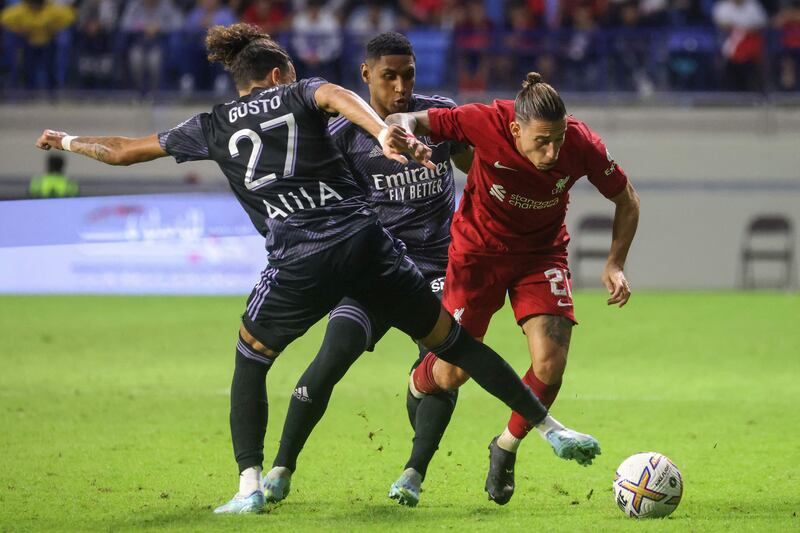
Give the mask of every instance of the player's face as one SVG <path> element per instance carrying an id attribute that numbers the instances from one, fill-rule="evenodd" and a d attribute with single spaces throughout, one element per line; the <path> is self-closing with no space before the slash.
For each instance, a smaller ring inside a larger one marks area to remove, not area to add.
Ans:
<path id="1" fill-rule="evenodd" d="M 566 131 L 566 119 L 555 121 L 534 120 L 522 123 L 514 121 L 510 125 L 511 132 L 514 137 L 517 150 L 531 161 L 538 170 L 549 170 L 556 164 L 560 149 L 564 142 Z"/>
<path id="2" fill-rule="evenodd" d="M 362 65 L 362 79 L 368 85 L 370 94 L 370 105 L 384 118 L 389 114 L 407 111 L 415 80 L 415 62 L 412 55 L 386 55 L 374 60 L 370 60 Z"/>

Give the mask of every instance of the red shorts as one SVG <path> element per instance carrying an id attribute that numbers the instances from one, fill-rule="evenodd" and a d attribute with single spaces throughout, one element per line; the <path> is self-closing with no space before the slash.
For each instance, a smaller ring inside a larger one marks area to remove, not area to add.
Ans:
<path id="1" fill-rule="evenodd" d="M 565 256 L 543 256 L 532 259 L 509 256 L 462 254 L 454 254 L 451 247 L 445 283 L 443 304 L 459 323 L 474 337 L 484 337 L 492 315 L 502 307 L 508 292 L 517 323 L 521 324 L 529 316 L 542 314 L 565 316 L 577 324 L 574 311 L 570 278 Z"/>

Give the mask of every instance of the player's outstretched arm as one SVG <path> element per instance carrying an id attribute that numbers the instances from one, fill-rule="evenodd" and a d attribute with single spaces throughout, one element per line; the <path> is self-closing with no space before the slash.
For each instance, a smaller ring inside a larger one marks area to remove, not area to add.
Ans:
<path id="1" fill-rule="evenodd" d="M 401 153 L 410 154 L 416 161 L 433 170 L 436 166 L 430 161 L 431 149 L 419 141 L 412 135 L 407 135 L 398 125 L 388 126 L 372 108 L 354 92 L 337 85 L 328 83 L 320 86 L 315 93 L 315 100 L 320 108 L 330 113 L 337 113 L 344 116 L 354 124 L 362 128 L 379 140 L 386 156 L 403 164 L 409 162 Z"/>
<path id="2" fill-rule="evenodd" d="M 134 138 L 115 136 L 73 136 L 66 133 L 52 130 L 45 130 L 36 142 L 37 147 L 44 150 L 57 149 L 81 154 L 107 164 L 124 166 L 156 159 L 168 155 L 161 147 L 156 134 L 138 138 Z"/>
<path id="3" fill-rule="evenodd" d="M 622 308 L 628 301 L 631 294 L 630 286 L 623 271 L 628 252 L 637 230 L 640 210 L 640 204 L 638 195 L 629 181 L 625 189 L 611 200 L 616 206 L 613 224 L 612 241 L 606 265 L 601 279 L 609 291 L 610 296 L 607 301 L 608 305 L 618 305 Z"/>

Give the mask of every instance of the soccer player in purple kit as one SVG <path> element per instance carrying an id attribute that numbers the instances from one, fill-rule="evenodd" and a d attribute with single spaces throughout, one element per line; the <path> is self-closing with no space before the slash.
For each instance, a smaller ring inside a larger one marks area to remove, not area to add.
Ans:
<path id="1" fill-rule="evenodd" d="M 406 255 L 416 264 L 434 292 L 440 297 L 443 289 L 455 195 L 452 161 L 466 174 L 472 159 L 472 147 L 456 142 L 433 143 L 426 137 L 421 138 L 432 150 L 431 161 L 437 168 L 432 171 L 413 161 L 405 165 L 383 158 L 380 146 L 373 137 L 345 117 L 340 117 L 330 123 L 329 130 L 343 154 L 354 177 L 365 191 L 368 201 L 386 228 L 407 247 Z M 290 402 L 279 449 L 272 468 L 265 477 L 265 494 L 268 501 L 280 501 L 289 494 L 292 473 L 296 470 L 297 458 L 314 427 L 323 416 L 335 385 L 365 350 L 371 351 L 391 326 L 382 307 L 365 305 L 352 298 L 344 298 L 330 315 L 323 344 L 318 354 L 299 380 Z M 361 66 L 361 75 L 369 90 L 371 107 L 382 117 L 398 112 L 417 111 L 440 107 L 455 108 L 455 101 L 439 96 L 425 96 L 413 93 L 416 65 L 412 45 L 404 35 L 387 31 L 370 40 L 366 47 L 366 57 Z M 401 476 L 390 488 L 389 496 L 404 505 L 415 506 L 418 502 L 422 481 L 455 407 L 458 391 L 452 390 L 418 399 L 408 392 L 406 401 L 410 423 L 415 431 L 411 455 Z M 424 348 L 418 357 L 426 356 Z"/>
<path id="2" fill-rule="evenodd" d="M 239 475 L 239 489 L 232 499 L 214 512 L 239 514 L 261 512 L 266 504 L 261 477 L 268 412 L 266 375 L 280 353 L 348 295 L 367 305 L 381 305 L 391 324 L 418 340 L 440 358 L 465 370 L 478 384 L 533 424 L 546 438 L 559 457 L 587 464 L 601 451 L 595 438 L 565 428 L 550 416 L 544 406 L 498 354 L 469 336 L 446 312 L 416 266 L 405 255 L 405 247 L 388 233 L 368 204 L 326 129 L 332 115 L 342 114 L 380 141 L 384 155 L 405 165 L 404 151 L 433 171 L 429 148 L 396 126 L 390 127 L 362 100 L 352 92 L 318 78 L 297 80 L 290 56 L 273 40 L 255 26 L 236 24 L 229 27 L 213 26 L 208 33 L 209 60 L 221 62 L 234 78 L 239 97 L 190 118 L 170 130 L 138 138 L 114 136 L 77 136 L 48 129 L 36 140 L 36 147 L 75 152 L 111 165 L 130 165 L 172 155 L 177 162 L 206 159 L 216 161 L 235 195 L 264 239 L 270 262 L 249 297 L 239 331 L 231 390 L 230 429 Z"/>

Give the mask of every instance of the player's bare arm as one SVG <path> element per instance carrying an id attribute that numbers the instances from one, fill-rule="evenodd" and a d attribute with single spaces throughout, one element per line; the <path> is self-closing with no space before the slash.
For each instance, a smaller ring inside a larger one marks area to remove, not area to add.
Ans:
<path id="1" fill-rule="evenodd" d="M 386 123 L 391 125 L 396 124 L 400 126 L 405 130 L 416 135 L 426 135 L 430 133 L 430 123 L 427 110 L 409 113 L 397 113 L 387 116 Z"/>
<path id="2" fill-rule="evenodd" d="M 455 166 L 464 173 L 467 174 L 471 166 L 474 155 L 474 150 L 472 146 L 468 146 L 466 150 L 457 154 L 452 155 L 451 159 L 454 165 Z"/>
<path id="3" fill-rule="evenodd" d="M 149 161 L 169 155 L 161 148 L 156 134 L 138 138 L 115 136 L 71 136 L 64 132 L 49 130 L 44 130 L 36 143 L 37 147 L 44 150 L 57 149 L 81 154 L 107 164 L 123 166 Z"/>
<path id="4" fill-rule="evenodd" d="M 624 267 L 628 252 L 636 232 L 638 224 L 640 209 L 639 197 L 630 181 L 623 191 L 610 199 L 616 206 L 613 224 L 612 241 L 606 265 L 601 279 L 609 291 L 610 296 L 607 301 L 608 305 L 617 305 L 622 308 L 629 300 L 631 293 L 630 286 L 624 274 Z"/>
<path id="5" fill-rule="evenodd" d="M 435 165 L 430 161 L 431 149 L 412 136 L 407 135 L 403 129 L 397 125 L 388 126 L 372 108 L 354 92 L 334 84 L 322 84 L 315 93 L 315 99 L 320 108 L 330 113 L 337 113 L 343 115 L 353 123 L 359 126 L 379 140 L 386 156 L 406 165 L 408 161 L 401 153 L 406 153 L 412 156 L 416 161 L 430 169 L 435 169 Z"/>

